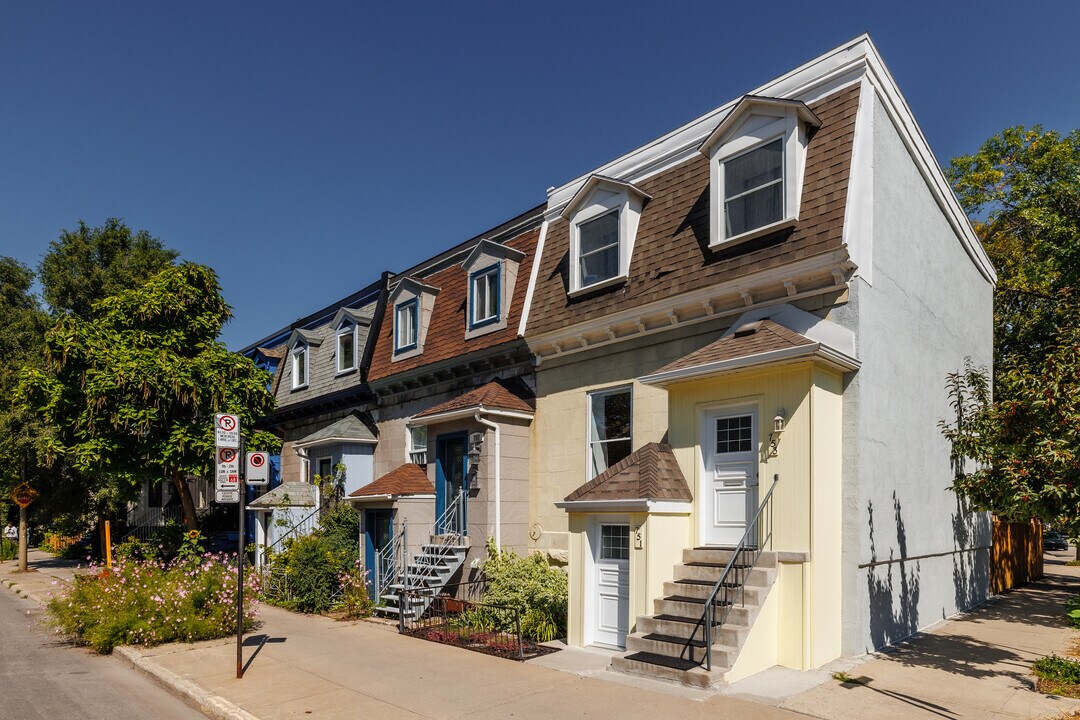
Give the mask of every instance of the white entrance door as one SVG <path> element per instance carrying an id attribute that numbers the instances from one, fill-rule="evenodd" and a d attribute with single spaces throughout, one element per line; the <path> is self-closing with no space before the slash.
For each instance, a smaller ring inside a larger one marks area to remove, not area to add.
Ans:
<path id="1" fill-rule="evenodd" d="M 701 541 L 707 545 L 735 546 L 743 536 L 748 519 L 756 509 L 758 453 L 756 412 L 748 408 L 735 411 L 731 410 L 708 412 L 703 417 L 701 448 L 704 467 L 702 476 Z"/>
<path id="2" fill-rule="evenodd" d="M 612 524 L 600 523 L 596 538 L 594 570 L 595 576 L 595 607 L 594 630 L 592 637 L 593 644 L 624 648 L 629 626 L 629 577 L 630 529 L 628 524 Z"/>

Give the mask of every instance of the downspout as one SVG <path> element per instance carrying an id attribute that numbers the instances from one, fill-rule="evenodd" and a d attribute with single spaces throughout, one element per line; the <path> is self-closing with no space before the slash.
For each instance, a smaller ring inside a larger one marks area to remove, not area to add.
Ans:
<path id="1" fill-rule="evenodd" d="M 495 442 L 494 449 L 494 498 L 495 502 L 494 537 L 497 550 L 501 550 L 501 499 L 500 460 L 501 456 L 500 445 L 500 427 L 497 423 L 481 418 L 482 409 L 474 415 L 474 419 L 480 424 L 492 429 L 494 433 Z"/>

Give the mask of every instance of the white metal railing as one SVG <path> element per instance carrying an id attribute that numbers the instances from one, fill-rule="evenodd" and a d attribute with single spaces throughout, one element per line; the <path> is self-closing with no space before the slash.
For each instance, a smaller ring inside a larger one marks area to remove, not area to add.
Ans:
<path id="1" fill-rule="evenodd" d="M 466 497 L 460 490 L 453 500 L 430 528 L 429 537 L 433 540 L 428 553 L 422 552 L 416 559 L 415 570 L 410 574 L 408 552 L 407 526 L 402 522 L 400 532 L 394 533 L 390 542 L 376 553 L 373 571 L 378 603 L 389 592 L 390 586 L 399 580 L 406 590 L 425 587 L 427 579 L 436 575 L 444 555 L 450 555 L 450 548 L 463 544 L 466 534 L 464 509 Z"/>
<path id="2" fill-rule="evenodd" d="M 427 464 L 427 449 L 417 450 L 409 452 L 410 462 L 421 466 Z"/>
<path id="3" fill-rule="evenodd" d="M 162 528 L 171 520 L 179 521 L 183 519 L 183 508 L 178 505 L 169 507 L 156 507 L 146 508 L 139 512 L 135 517 L 128 520 L 129 531 L 117 541 L 118 544 L 132 537 L 145 541 Z"/>

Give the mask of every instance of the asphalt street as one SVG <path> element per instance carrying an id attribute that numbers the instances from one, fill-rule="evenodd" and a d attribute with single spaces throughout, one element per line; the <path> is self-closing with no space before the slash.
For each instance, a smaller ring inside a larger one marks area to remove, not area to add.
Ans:
<path id="1" fill-rule="evenodd" d="M 42 613 L 38 605 L 4 589 L 0 591 L 0 720 L 119 720 L 151 718 L 165 720 L 205 720 L 203 716 L 118 659 L 99 655 L 63 642 L 41 626 Z"/>

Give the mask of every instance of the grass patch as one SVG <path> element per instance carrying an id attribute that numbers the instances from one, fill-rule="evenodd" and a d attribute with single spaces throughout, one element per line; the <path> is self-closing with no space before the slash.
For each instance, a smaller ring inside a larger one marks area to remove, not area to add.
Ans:
<path id="1" fill-rule="evenodd" d="M 1075 661 L 1053 655 L 1049 655 L 1035 662 L 1032 667 L 1032 672 L 1036 677 L 1036 689 L 1040 692 L 1080 699 L 1080 662 Z"/>
<path id="2" fill-rule="evenodd" d="M 857 684 L 859 685 L 866 684 L 866 680 L 861 677 L 856 678 L 844 671 L 840 671 L 832 673 L 831 678 L 843 684 Z"/>

